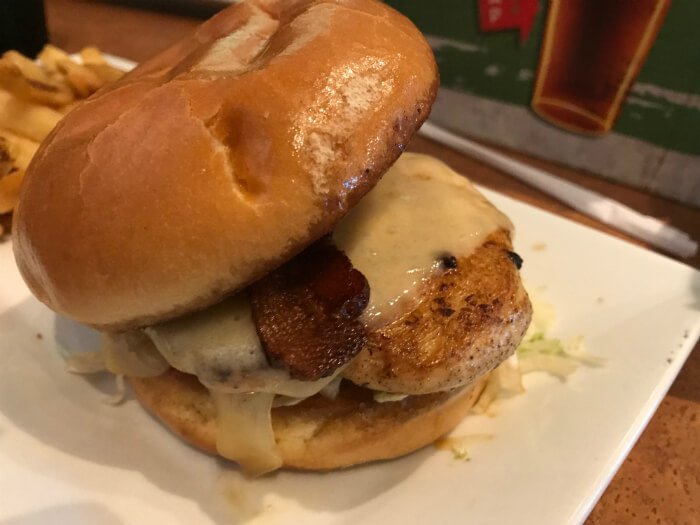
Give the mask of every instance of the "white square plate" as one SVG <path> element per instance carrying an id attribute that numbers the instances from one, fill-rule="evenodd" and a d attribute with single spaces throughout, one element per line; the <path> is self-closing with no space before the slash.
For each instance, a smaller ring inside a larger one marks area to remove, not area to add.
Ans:
<path id="1" fill-rule="evenodd" d="M 561 524 L 582 522 L 668 389 L 700 333 L 700 272 L 668 259 L 489 191 L 486 195 L 511 217 L 517 228 L 516 249 L 524 258 L 523 276 L 530 290 L 554 304 L 558 319 L 555 336 L 584 335 L 588 351 L 606 359 L 604 368 L 580 368 L 565 384 L 538 372 L 525 377 L 527 393 L 498 403 L 495 416 L 469 416 L 453 435 L 473 437 L 469 442 L 470 461 L 457 461 L 451 453 L 430 447 L 399 460 L 327 474 L 281 473 L 248 482 L 235 468 L 193 450 L 169 434 L 131 399 L 117 407 L 104 404 L 104 393 L 114 386 L 110 378 L 88 379 L 66 373 L 57 347 L 87 344 L 74 325 L 55 316 L 28 293 L 14 265 L 10 243 L 0 244 L 0 521 L 5 524 L 65 523 L 76 524 L 249 522 L 254 523 L 398 523 Z"/>
<path id="2" fill-rule="evenodd" d="M 526 394 L 498 402 L 495 416 L 469 416 L 452 435 L 466 437 L 471 461 L 456 461 L 450 452 L 427 448 L 403 459 L 326 474 L 281 472 L 259 480 L 247 480 L 232 466 L 189 448 L 148 416 L 132 398 L 118 408 L 104 403 L 105 395 L 115 390 L 111 377 L 84 378 L 66 373 L 58 350 L 61 346 L 79 350 L 97 344 L 92 333 L 56 316 L 30 295 L 16 269 L 9 243 L 0 244 L 0 520 L 4 525 L 55 524 L 187 523 L 308 523 L 386 524 L 451 523 L 560 525 L 584 520 L 667 391 L 700 334 L 700 271 L 498 194 L 482 191 L 513 220 L 517 230 L 516 249 L 524 258 L 523 276 L 530 293 L 553 304 L 558 320 L 554 333 L 565 339 L 582 334 L 588 351 L 607 360 L 604 368 L 581 368 L 564 383 L 540 373 L 525 376 Z M 130 69 L 134 63 L 113 56 L 114 66 Z"/>

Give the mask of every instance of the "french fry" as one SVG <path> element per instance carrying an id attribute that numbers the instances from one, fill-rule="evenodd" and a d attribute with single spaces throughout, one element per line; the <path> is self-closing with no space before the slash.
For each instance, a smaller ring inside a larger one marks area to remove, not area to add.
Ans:
<path id="1" fill-rule="evenodd" d="M 107 65 L 106 60 L 98 48 L 91 46 L 83 48 L 80 52 L 80 56 L 84 65 Z"/>
<path id="2" fill-rule="evenodd" d="M 47 43 L 37 57 L 37 58 L 46 70 L 52 73 L 58 73 L 58 62 L 65 60 L 69 60 L 70 56 L 64 51 L 57 47 Z"/>
<path id="3" fill-rule="evenodd" d="M 43 69 L 40 65 L 16 51 L 8 51 L 2 55 L 2 60 L 12 65 L 16 68 L 28 79 L 39 82 L 49 83 L 51 79 L 48 72 Z"/>
<path id="4" fill-rule="evenodd" d="M 11 51 L 0 59 L 0 88 L 5 90 L 22 99 L 56 107 L 66 105 L 73 101 L 75 97 L 69 85 L 62 78 L 51 78 L 44 73 L 37 75 L 33 69 L 36 65 L 30 61 L 31 68 L 27 68 L 25 64 L 10 55 Z"/>
<path id="5" fill-rule="evenodd" d="M 12 210 L 16 205 L 18 199 L 21 182 L 25 172 L 18 167 L 12 152 L 10 144 L 2 138 L 0 138 L 0 214 L 6 213 Z"/>
<path id="6" fill-rule="evenodd" d="M 124 75 L 124 71 L 109 65 L 103 54 L 95 47 L 85 47 L 80 52 L 80 56 L 84 65 L 96 74 L 106 83 L 116 81 Z"/>
<path id="7" fill-rule="evenodd" d="M 84 66 L 93 72 L 105 83 L 110 83 L 115 81 L 121 78 L 125 73 L 121 70 L 107 64 L 87 64 Z"/>
<path id="8" fill-rule="evenodd" d="M 52 45 L 46 45 L 35 61 L 15 51 L 9 51 L 0 57 L 0 238 L 10 233 L 12 211 L 17 205 L 20 185 L 26 171 L 41 142 L 51 131 L 66 113 L 105 84 L 119 79 L 124 73 L 108 64 L 103 54 L 95 47 L 84 48 L 80 53 L 80 63 L 74 60 L 64 51 Z"/>
<path id="9" fill-rule="evenodd" d="M 12 211 L 16 206 L 19 196 L 19 189 L 26 170 L 39 145 L 38 143 L 16 135 L 6 130 L 0 129 L 0 215 Z"/>
<path id="10" fill-rule="evenodd" d="M 99 89 L 105 83 L 96 73 L 84 66 L 73 61 L 70 57 L 68 59 L 59 61 L 57 64 L 59 71 L 64 74 L 76 95 L 82 98 L 86 98 Z"/>
<path id="11" fill-rule="evenodd" d="M 79 97 L 85 97 L 90 95 L 105 83 L 115 81 L 123 76 L 124 72 L 109 65 L 101 52 L 95 47 L 85 47 L 79 52 L 83 64 L 78 64 L 66 53 L 60 49 L 49 44 L 45 46 L 38 56 L 39 60 L 49 69 L 67 77 Z"/>
<path id="12" fill-rule="evenodd" d="M 48 135 L 62 117 L 62 114 L 50 108 L 21 100 L 7 91 L 0 90 L 0 127 L 4 128 L 15 134 L 40 142 Z"/>
<path id="13" fill-rule="evenodd" d="M 19 136 L 6 129 L 0 128 L 0 145 L 4 143 L 9 156 L 13 159 L 15 166 L 23 170 L 27 169 L 29 163 L 39 147 L 39 142 Z"/>
<path id="14" fill-rule="evenodd" d="M 0 180 L 4 177 L 8 175 L 15 170 L 15 162 L 10 151 L 10 147 L 6 140 L 0 137 Z"/>
<path id="15" fill-rule="evenodd" d="M 12 211 L 16 206 L 19 196 L 19 192 L 22 180 L 24 176 L 24 170 L 17 169 L 7 175 L 0 178 L 0 214 L 3 214 Z"/>

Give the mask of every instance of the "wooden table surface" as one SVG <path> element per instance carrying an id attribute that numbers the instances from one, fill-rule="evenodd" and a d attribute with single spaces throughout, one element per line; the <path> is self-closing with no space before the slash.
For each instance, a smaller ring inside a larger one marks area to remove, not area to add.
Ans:
<path id="1" fill-rule="evenodd" d="M 589 524 L 655 523 L 664 524 L 674 523 L 683 524 L 700 523 L 700 345 L 697 345 L 654 417 L 587 520 Z M 53 43 L 73 52 L 86 45 L 96 45 L 104 51 L 137 61 L 142 61 L 184 35 L 200 21 L 195 19 L 95 2 L 72 0 L 45 0 L 50 37 Z M 665 220 L 690 234 L 696 240 L 700 239 L 700 210 L 691 208 L 629 188 L 613 184 L 578 171 L 527 157 L 520 153 L 513 156 L 587 187 L 608 195 L 642 212 Z M 516 198 L 625 239 L 629 238 L 587 218 L 533 189 L 506 176 L 492 168 L 427 140 L 416 138 L 409 148 L 438 156 L 479 183 Z M 700 255 L 686 262 L 700 269 Z"/>

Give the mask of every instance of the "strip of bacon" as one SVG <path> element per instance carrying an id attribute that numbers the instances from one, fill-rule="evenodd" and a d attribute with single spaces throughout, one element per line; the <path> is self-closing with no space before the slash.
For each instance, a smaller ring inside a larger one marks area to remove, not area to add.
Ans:
<path id="1" fill-rule="evenodd" d="M 349 362 L 366 344 L 366 330 L 358 318 L 369 302 L 369 286 L 364 276 L 354 268 L 347 257 L 326 238 L 319 241 L 292 260 L 254 285 L 250 289 L 253 317 L 258 333 L 271 364 L 288 370 L 292 378 L 310 381 L 331 375 L 335 370 Z"/>

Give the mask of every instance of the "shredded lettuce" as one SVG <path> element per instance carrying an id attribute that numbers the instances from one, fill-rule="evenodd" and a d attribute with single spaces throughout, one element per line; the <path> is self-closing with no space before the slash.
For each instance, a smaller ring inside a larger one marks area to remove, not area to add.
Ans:
<path id="1" fill-rule="evenodd" d="M 605 361 L 600 358 L 592 355 L 584 350 L 582 335 L 565 342 L 557 338 L 548 337 L 542 332 L 535 332 L 528 337 L 527 335 L 516 350 L 521 372 L 523 374 L 535 371 L 545 371 L 562 379 L 566 378 L 577 370 L 580 365 L 593 366 L 602 366 Z"/>
<path id="2" fill-rule="evenodd" d="M 522 375 L 537 371 L 548 372 L 564 381 L 582 365 L 596 367 L 604 365 L 604 360 L 587 352 L 584 348 L 583 336 L 578 336 L 566 341 L 548 335 L 556 319 L 552 305 L 545 301 L 532 299 L 533 314 L 531 323 L 515 353 L 491 373 L 487 384 L 473 410 L 477 413 L 485 413 L 491 404 L 498 398 L 523 393 Z"/>
<path id="3" fill-rule="evenodd" d="M 580 365 L 593 366 L 601 366 L 605 361 L 584 351 L 583 336 L 578 336 L 566 342 L 548 335 L 556 320 L 556 317 L 553 306 L 549 303 L 540 299 L 532 299 L 533 309 L 532 321 L 520 345 L 516 350 L 521 373 L 527 373 L 535 371 L 545 371 L 563 379 L 575 372 Z"/>

